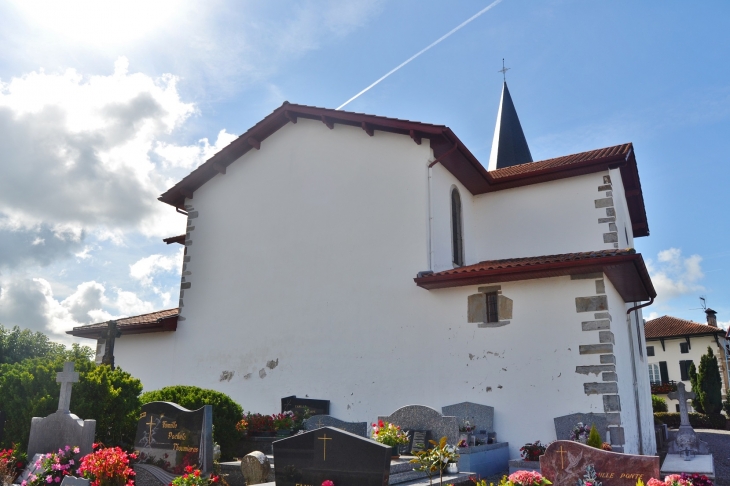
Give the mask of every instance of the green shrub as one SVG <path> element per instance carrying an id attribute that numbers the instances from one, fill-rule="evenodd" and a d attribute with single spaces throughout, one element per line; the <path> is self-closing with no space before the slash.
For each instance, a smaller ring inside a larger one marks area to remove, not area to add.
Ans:
<path id="1" fill-rule="evenodd" d="M 589 436 L 586 442 L 586 445 L 596 448 L 601 449 L 602 447 L 602 440 L 599 433 L 593 424 L 590 431 Z"/>
<path id="2" fill-rule="evenodd" d="M 701 357 L 700 363 L 697 374 L 697 380 L 702 392 L 701 403 L 705 413 L 710 415 L 720 413 L 722 409 L 722 396 L 721 398 L 722 383 L 717 360 L 710 346 L 708 346 L 706 354 Z"/>
<path id="3" fill-rule="evenodd" d="M 688 413 L 691 426 L 695 428 L 702 428 L 726 430 L 727 424 L 727 418 L 721 414 L 708 415 L 696 413 Z M 675 428 L 679 427 L 681 420 L 680 413 L 655 413 L 654 415 L 655 419 L 662 422 L 671 428 Z"/>
<path id="4" fill-rule="evenodd" d="M 237 422 L 241 420 L 243 413 L 242 407 L 231 399 L 228 395 L 212 390 L 191 386 L 171 386 L 142 394 L 141 399 L 143 404 L 155 401 L 163 401 L 172 402 L 191 410 L 195 410 L 209 404 L 213 406 L 213 421 L 214 429 L 213 433 L 214 439 L 221 447 L 221 460 L 230 460 L 241 436 L 235 427 Z"/>
<path id="5" fill-rule="evenodd" d="M 668 412 L 668 407 L 667 403 L 665 399 L 656 395 L 651 395 L 653 412 L 655 413 L 664 412 Z"/>
<path id="6" fill-rule="evenodd" d="M 90 359 L 93 353 L 90 348 L 74 346 L 73 350 L 65 352 L 53 358 L 34 358 L 10 364 L 0 364 L 0 409 L 6 410 L 7 418 L 2 446 L 8 447 L 13 443 L 19 444 L 22 450 L 26 450 L 32 417 L 46 417 L 57 410 L 61 384 L 56 383 L 56 373 L 62 370 L 64 361 L 73 361 L 75 368 L 80 374 L 80 381 L 73 386 L 70 408 L 73 413 L 84 419 L 97 419 L 96 438 L 108 446 L 131 444 L 128 430 L 130 417 L 136 418 L 139 408 L 138 396 L 141 390 L 141 383 L 120 369 L 111 372 L 108 367 L 95 365 Z M 132 435 L 136 431 L 132 423 Z"/>

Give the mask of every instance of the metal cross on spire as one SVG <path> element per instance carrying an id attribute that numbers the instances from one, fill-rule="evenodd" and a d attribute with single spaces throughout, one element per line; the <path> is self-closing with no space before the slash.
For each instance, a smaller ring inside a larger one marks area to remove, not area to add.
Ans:
<path id="1" fill-rule="evenodd" d="M 504 57 L 503 60 L 503 65 L 502 69 L 497 72 L 501 72 L 503 75 L 503 81 L 506 82 L 506 71 L 510 70 L 512 68 L 506 68 L 504 62 Z"/>

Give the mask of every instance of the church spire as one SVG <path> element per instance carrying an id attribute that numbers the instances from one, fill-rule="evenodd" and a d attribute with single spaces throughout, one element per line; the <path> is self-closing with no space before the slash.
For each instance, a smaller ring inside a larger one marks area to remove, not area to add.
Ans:
<path id="1" fill-rule="evenodd" d="M 510 94 L 505 80 L 504 81 L 492 146 L 488 167 L 489 171 L 497 169 L 530 162 L 533 160 Z M 507 70 L 503 66 L 502 74 Z"/>

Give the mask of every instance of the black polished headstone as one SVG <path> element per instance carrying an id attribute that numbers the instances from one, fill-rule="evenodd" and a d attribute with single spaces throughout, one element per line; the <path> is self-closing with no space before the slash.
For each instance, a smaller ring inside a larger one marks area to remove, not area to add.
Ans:
<path id="1" fill-rule="evenodd" d="M 273 442 L 273 451 L 276 463 L 275 472 L 275 486 L 319 486 L 326 480 L 333 481 L 335 485 L 359 486 L 388 486 L 392 448 L 368 439 L 331 427 L 322 428 Z"/>
<path id="2" fill-rule="evenodd" d="M 298 398 L 295 396 L 281 398 L 281 412 L 291 411 L 295 412 L 303 412 L 305 408 L 308 408 L 312 415 L 329 415 L 330 401 L 326 400 L 302 398 Z"/>
<path id="3" fill-rule="evenodd" d="M 135 451 L 139 453 L 139 463 L 157 467 L 169 473 L 178 475 L 183 474 L 186 466 L 193 466 L 205 473 L 212 471 L 213 461 L 212 416 L 212 405 L 207 405 L 193 412 L 176 404 L 167 402 L 152 402 L 142 406 L 135 439 Z"/>

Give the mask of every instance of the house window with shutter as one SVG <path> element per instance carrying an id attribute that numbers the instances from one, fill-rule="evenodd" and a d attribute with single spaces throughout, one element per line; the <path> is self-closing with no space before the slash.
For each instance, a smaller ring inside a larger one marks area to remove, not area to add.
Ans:
<path id="1" fill-rule="evenodd" d="M 479 327 L 499 327 L 509 324 L 513 313 L 513 300 L 503 295 L 502 296 L 501 285 L 494 285 L 496 286 L 482 287 L 478 288 L 480 293 L 468 296 L 468 311 L 467 309 L 468 322 L 473 323 L 477 323 Z"/>
<path id="2" fill-rule="evenodd" d="M 456 266 L 464 266 L 463 232 L 463 223 L 461 202 L 459 193 L 457 188 L 453 187 L 451 193 L 451 219 L 452 241 L 452 248 L 453 264 Z"/>
<path id="3" fill-rule="evenodd" d="M 686 381 L 690 380 L 689 373 L 689 369 L 693 362 L 692 360 L 684 360 L 679 362 L 681 375 L 681 379 L 682 381 Z"/>
<path id="4" fill-rule="evenodd" d="M 667 363 L 664 361 L 660 361 L 659 364 L 661 382 L 664 383 L 668 383 L 669 381 L 668 370 Z"/>
<path id="5" fill-rule="evenodd" d="M 657 363 L 652 363 L 648 365 L 649 371 L 650 382 L 653 384 L 655 383 L 657 384 L 661 383 L 661 378 L 659 364 Z"/>
<path id="6" fill-rule="evenodd" d="M 685 342 L 684 343 L 680 343 L 680 351 L 682 354 L 686 354 L 689 353 L 689 343 Z"/>
<path id="7" fill-rule="evenodd" d="M 654 356 L 655 356 L 654 346 L 647 346 L 646 351 L 647 356 L 651 357 Z"/>

